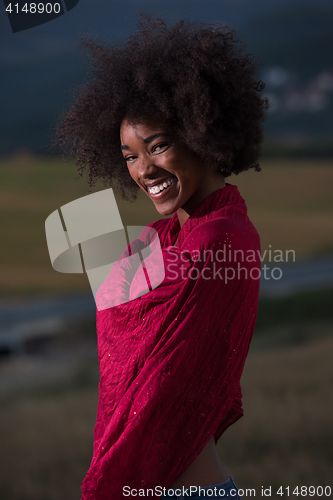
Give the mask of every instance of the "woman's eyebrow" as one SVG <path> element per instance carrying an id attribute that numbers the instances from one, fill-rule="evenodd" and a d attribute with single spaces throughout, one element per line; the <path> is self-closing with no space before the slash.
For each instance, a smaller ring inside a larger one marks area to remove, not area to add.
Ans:
<path id="1" fill-rule="evenodd" d="M 169 136 L 169 134 L 168 133 L 158 132 L 160 133 L 156 133 L 144 139 L 144 142 L 147 143 L 151 142 L 153 140 L 158 137 L 163 136 Z"/>
<path id="2" fill-rule="evenodd" d="M 160 132 L 159 132 L 145 138 L 142 140 L 146 143 L 148 143 L 150 142 L 156 138 L 162 136 L 168 136 L 171 134 Z M 122 145 L 121 148 L 121 150 L 126 150 L 130 148 L 126 145 Z"/>

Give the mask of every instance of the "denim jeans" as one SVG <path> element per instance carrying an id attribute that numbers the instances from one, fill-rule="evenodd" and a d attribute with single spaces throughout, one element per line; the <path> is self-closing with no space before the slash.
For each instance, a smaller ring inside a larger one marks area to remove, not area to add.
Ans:
<path id="1" fill-rule="evenodd" d="M 201 487 L 197 487 L 193 486 L 189 488 L 176 488 L 174 489 L 170 488 L 166 490 L 166 494 L 161 496 L 160 500 L 172 499 L 173 500 L 185 500 L 190 497 L 193 500 L 202 500 L 205 498 L 209 500 L 221 500 L 224 498 L 228 498 L 236 500 L 242 500 L 238 493 L 238 489 L 235 484 L 232 477 L 229 475 L 227 480 L 221 483 L 213 485 Z"/>

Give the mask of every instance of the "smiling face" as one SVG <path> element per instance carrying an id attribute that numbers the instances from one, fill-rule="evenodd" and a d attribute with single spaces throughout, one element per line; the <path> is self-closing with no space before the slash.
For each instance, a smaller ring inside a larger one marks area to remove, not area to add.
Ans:
<path id="1" fill-rule="evenodd" d="M 184 222 L 209 194 L 225 186 L 224 179 L 220 173 L 204 167 L 201 160 L 188 148 L 177 140 L 173 132 L 166 127 L 152 121 L 133 123 L 123 120 L 120 130 L 121 148 L 131 177 L 146 194 L 152 199 L 158 212 L 162 215 L 168 215 L 177 212 L 181 226 Z"/>

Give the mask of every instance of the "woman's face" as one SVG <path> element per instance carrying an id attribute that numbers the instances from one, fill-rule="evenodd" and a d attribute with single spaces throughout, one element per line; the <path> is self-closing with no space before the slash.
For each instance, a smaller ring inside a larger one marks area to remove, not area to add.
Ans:
<path id="1" fill-rule="evenodd" d="M 181 224 L 194 211 L 209 194 L 224 186 L 224 179 L 222 175 L 210 169 L 204 168 L 200 159 L 188 148 L 184 145 L 179 143 L 172 131 L 156 122 L 150 121 L 133 124 L 124 119 L 120 131 L 121 147 L 130 175 L 142 190 L 152 199 L 158 212 L 162 215 L 168 215 L 177 211 Z"/>

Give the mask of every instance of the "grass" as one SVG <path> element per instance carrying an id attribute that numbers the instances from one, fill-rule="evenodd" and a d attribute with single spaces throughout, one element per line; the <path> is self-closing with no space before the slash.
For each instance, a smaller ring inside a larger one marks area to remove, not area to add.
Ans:
<path id="1" fill-rule="evenodd" d="M 332 362 L 333 348 L 333 326 L 331 322 L 331 336 L 300 345 L 290 346 L 274 350 L 251 352 L 246 363 L 242 380 L 243 400 L 245 417 L 228 430 L 218 446 L 221 461 L 236 479 L 239 487 L 254 487 L 258 490 L 261 485 L 277 488 L 281 485 L 293 488 L 298 485 L 333 486 L 332 470 L 333 466 L 333 444 L 332 421 L 333 404 L 332 393 L 333 366 Z M 317 335 L 314 328 L 313 335 Z"/>
<path id="2" fill-rule="evenodd" d="M 332 485 L 333 447 L 332 419 L 333 403 L 331 387 L 333 379 L 333 320 L 331 307 L 332 290 L 298 293 L 288 298 L 260 299 L 258 323 L 242 378 L 243 401 L 245 417 L 229 428 L 218 443 L 218 452 L 223 466 L 234 478 L 240 488 L 254 488 L 260 493 L 261 486 L 273 488 L 302 485 Z M 12 390 L 0 393 L 0 426 L 2 430 L 0 462 L 0 489 L 7 500 L 72 500 L 80 497 L 80 484 L 90 464 L 98 395 L 98 373 L 94 319 L 74 322 L 40 350 L 34 351 L 26 358 L 3 361 L 0 365 L 0 381 L 12 377 L 16 380 L 21 372 L 21 381 Z"/>
<path id="3" fill-rule="evenodd" d="M 325 320 L 333 321 L 333 310 L 332 306 L 333 300 L 333 288 L 329 288 L 318 290 L 295 293 L 284 297 L 274 298 L 260 298 L 256 328 L 257 332 L 266 332 L 268 328 L 276 326 L 282 326 L 312 322 L 319 322 Z"/>
<path id="4" fill-rule="evenodd" d="M 2 235 L 1 241 L 2 245 L 0 267 L 0 299 L 4 300 L 35 296 L 67 293 L 90 290 L 87 278 L 82 274 L 68 274 L 58 273 L 52 269 L 46 244 L 44 224 L 48 215 L 66 203 L 88 194 L 85 180 L 76 180 L 76 168 L 73 162 L 67 164 L 57 157 L 21 157 L 0 161 L 0 223 Z M 248 205 L 248 212 L 261 237 L 263 251 L 269 248 L 282 250 L 295 249 L 297 259 L 333 252 L 333 198 L 332 194 L 333 176 L 333 162 L 329 160 L 267 160 L 262 163 L 262 173 L 250 171 L 227 179 L 228 183 L 237 184 Z M 124 225 L 144 225 L 161 217 L 143 192 L 135 204 L 126 203 L 118 197 L 118 205 Z M 103 184 L 97 184 L 96 190 L 104 189 Z"/>
<path id="5" fill-rule="evenodd" d="M 299 485 L 332 485 L 333 450 L 332 416 L 333 406 L 332 393 L 333 367 L 333 321 L 326 323 L 327 337 L 318 338 L 317 332 L 323 326 L 315 322 L 308 326 L 308 339 L 301 344 L 297 343 L 291 338 L 278 348 L 252 344 L 242 377 L 243 401 L 245 416 L 227 430 L 218 443 L 218 452 L 223 466 L 241 488 L 255 488 L 258 496 L 262 486 L 276 489 L 281 486 L 293 488 Z M 20 391 L 0 403 L 0 425 L 2 430 L 0 464 L 0 490 L 5 500 L 70 500 L 79 499 L 81 482 L 89 466 L 92 455 L 93 431 L 96 416 L 97 398 L 97 382 L 91 371 L 91 366 L 86 365 L 88 376 L 84 376 L 82 364 L 80 377 L 73 376 L 57 384 L 31 387 L 24 392 Z M 281 332 L 287 327 L 280 324 Z"/>
<path id="6" fill-rule="evenodd" d="M 259 173 L 247 172 L 231 179 L 238 186 L 246 201 L 248 208 L 248 214 L 255 225 L 261 237 L 262 245 L 262 250 L 268 249 L 270 243 L 273 249 L 295 249 L 297 260 L 312 256 L 333 252 L 333 234 L 331 230 L 333 222 L 333 163 L 329 160 L 271 160 L 261 165 L 263 170 Z"/>
<path id="7" fill-rule="evenodd" d="M 72 500 L 80 498 L 80 483 L 89 465 L 92 455 L 92 434 L 97 402 L 96 390 L 92 390 L 57 396 L 48 396 L 42 399 L 25 399 L 12 406 L 1 411 L 0 421 L 3 431 L 1 449 L 0 468 L 1 472 L 0 481 L 2 497 L 8 500 L 20 499 L 43 500 Z"/>
<path id="8" fill-rule="evenodd" d="M 219 442 L 218 450 L 223 466 L 241 488 L 256 488 L 259 497 L 261 487 L 332 485 L 333 447 L 332 419 L 333 343 L 332 290 L 296 294 L 287 298 L 260 300 L 257 328 L 243 374 L 242 383 L 245 417 L 228 429 Z M 55 340 L 49 353 L 30 355 L 23 368 L 21 360 L 1 362 L 1 377 L 20 374 L 25 381 L 22 387 L 0 397 L 0 426 L 1 430 L 0 477 L 1 498 L 8 500 L 72 500 L 80 498 L 80 484 L 90 464 L 97 403 L 97 359 L 93 325 L 78 325 L 74 338 L 66 332 Z M 0 163 L 0 221 L 2 232 L 2 254 L 0 264 L 0 298 L 4 300 L 35 295 L 65 293 L 90 290 L 85 275 L 68 275 L 55 272 L 50 265 L 44 233 L 44 223 L 47 216 L 62 205 L 87 194 L 84 181 L 75 180 L 75 165 L 65 164 L 57 158 L 28 158 L 21 157 Z M 262 162 L 262 173 L 246 172 L 227 181 L 237 184 L 249 207 L 249 214 L 261 236 L 263 248 L 296 249 L 296 260 L 333 251 L 332 221 L 333 203 L 332 191 L 333 163 L 329 161 L 271 161 Z M 118 200 L 124 225 L 144 225 L 159 217 L 147 198 L 142 197 L 133 206 Z M 89 354 L 79 357 L 79 347 L 74 340 L 75 335 L 87 341 Z M 62 351 L 65 347 L 72 357 L 65 358 Z"/>

